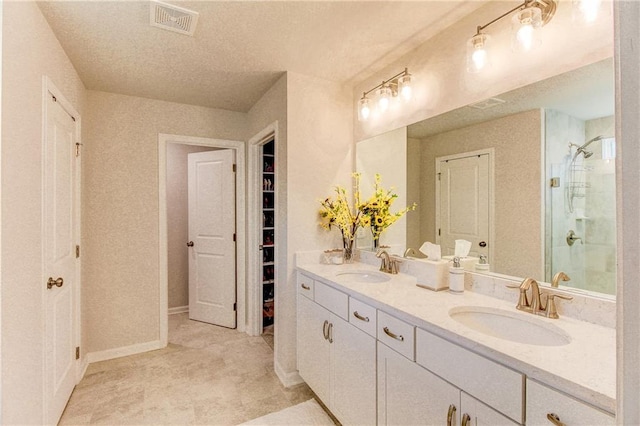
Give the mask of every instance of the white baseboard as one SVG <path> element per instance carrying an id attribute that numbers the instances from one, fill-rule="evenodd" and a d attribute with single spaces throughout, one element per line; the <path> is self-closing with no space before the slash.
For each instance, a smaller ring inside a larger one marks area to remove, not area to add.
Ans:
<path id="1" fill-rule="evenodd" d="M 178 307 L 168 308 L 168 315 L 178 314 L 181 313 L 185 313 L 189 312 L 189 307 L 187 304 L 186 306 L 182 306 Z"/>
<path id="2" fill-rule="evenodd" d="M 76 383 L 77 384 L 83 379 L 86 373 L 89 363 L 87 358 L 89 357 L 85 356 L 80 361 L 81 364 L 77 370 Z"/>
<path id="3" fill-rule="evenodd" d="M 297 385 L 304 382 L 304 381 L 297 371 L 290 372 L 288 373 L 283 370 L 277 362 L 274 365 L 274 369 L 276 374 L 281 382 L 285 387 L 289 387 Z"/>
<path id="4" fill-rule="evenodd" d="M 146 352 L 163 348 L 162 343 L 158 340 L 129 346 L 88 353 L 87 356 L 88 363 L 92 363 L 107 360 L 113 359 L 136 354 Z"/>

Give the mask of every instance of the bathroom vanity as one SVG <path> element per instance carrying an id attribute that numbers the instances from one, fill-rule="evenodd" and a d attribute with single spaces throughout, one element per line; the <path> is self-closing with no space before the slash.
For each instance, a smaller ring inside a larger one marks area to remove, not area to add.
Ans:
<path id="1" fill-rule="evenodd" d="M 515 307 L 519 292 L 513 291 L 513 301 L 493 297 L 468 289 L 461 295 L 431 291 L 416 286 L 416 278 L 407 274 L 382 274 L 373 264 L 325 265 L 298 259 L 297 269 L 298 309 L 298 368 L 301 376 L 342 424 L 529 425 L 615 425 L 615 329 L 564 316 L 555 320 L 517 311 Z"/>

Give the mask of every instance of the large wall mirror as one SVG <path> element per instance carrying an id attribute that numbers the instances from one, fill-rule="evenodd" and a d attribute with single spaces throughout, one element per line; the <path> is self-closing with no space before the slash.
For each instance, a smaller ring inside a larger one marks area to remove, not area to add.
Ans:
<path id="1" fill-rule="evenodd" d="M 488 256 L 489 272 L 518 277 L 533 277 L 549 283 L 557 271 L 565 271 L 572 279 L 562 285 L 614 296 L 616 277 L 615 204 L 615 140 L 613 59 L 608 59 L 488 99 L 358 143 L 356 148 L 357 170 L 363 174 L 363 188 L 376 172 L 383 175 L 383 184 L 397 188 L 399 207 L 416 201 L 418 208 L 381 235 L 381 242 L 399 253 L 408 248 L 418 249 L 425 241 L 441 244 L 443 255 L 452 254 L 455 239 L 464 239 L 472 242 L 470 257 Z"/>

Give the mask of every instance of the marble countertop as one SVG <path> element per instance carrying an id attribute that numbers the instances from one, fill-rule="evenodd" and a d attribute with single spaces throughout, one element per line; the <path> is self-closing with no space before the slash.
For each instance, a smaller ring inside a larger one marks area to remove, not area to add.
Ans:
<path id="1" fill-rule="evenodd" d="M 530 378 L 562 391 L 610 413 L 615 413 L 616 379 L 616 341 L 614 329 L 576 320 L 566 316 L 559 319 L 550 319 L 515 310 L 518 295 L 515 291 L 512 303 L 470 291 L 466 291 L 462 294 L 453 294 L 446 291 L 434 292 L 417 286 L 415 277 L 405 274 L 390 275 L 391 280 L 381 283 L 368 283 L 358 282 L 346 275 L 337 275 L 341 272 L 357 270 L 377 271 L 375 266 L 363 263 L 338 265 L 310 264 L 297 264 L 298 270 L 358 299 L 408 322 L 518 371 Z M 471 306 L 497 308 L 523 315 L 559 328 L 571 337 L 571 342 L 562 346 L 541 346 L 514 342 L 490 336 L 467 327 L 449 316 L 450 309 L 462 306 Z"/>

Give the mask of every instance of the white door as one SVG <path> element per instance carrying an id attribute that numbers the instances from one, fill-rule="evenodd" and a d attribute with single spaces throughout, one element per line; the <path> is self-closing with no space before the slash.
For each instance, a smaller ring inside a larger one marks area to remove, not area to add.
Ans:
<path id="1" fill-rule="evenodd" d="M 52 96 L 48 96 L 46 104 L 46 131 L 44 143 L 43 188 L 44 192 L 43 209 L 43 244 L 44 266 L 43 288 L 46 313 L 45 326 L 45 420 L 47 424 L 56 424 L 60 417 L 75 385 L 75 365 L 74 310 L 76 270 L 77 218 L 76 178 L 75 131 L 76 125 L 72 118 Z"/>
<path id="2" fill-rule="evenodd" d="M 189 315 L 190 319 L 232 328 L 236 328 L 236 293 L 235 196 L 234 150 L 228 149 L 188 154 L 188 168 L 189 250 Z"/>
<path id="3" fill-rule="evenodd" d="M 439 184 L 439 241 L 443 255 L 454 255 L 455 239 L 467 240 L 472 243 L 470 256 L 488 255 L 489 249 L 489 184 L 489 154 L 482 154 L 459 158 L 442 160 L 438 162 Z"/>

